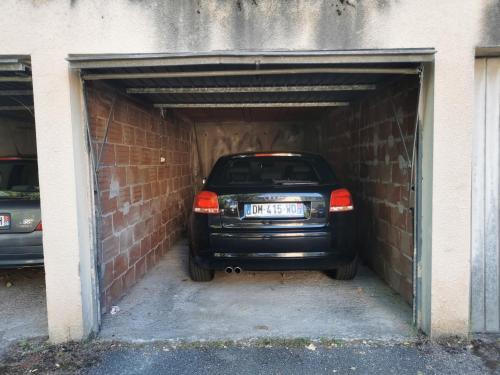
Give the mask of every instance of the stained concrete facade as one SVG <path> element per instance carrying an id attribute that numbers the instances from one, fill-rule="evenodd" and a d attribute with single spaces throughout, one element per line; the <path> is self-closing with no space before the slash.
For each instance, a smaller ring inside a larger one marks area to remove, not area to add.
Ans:
<path id="1" fill-rule="evenodd" d="M 32 60 L 37 142 L 44 235 L 49 333 L 53 342 L 85 337 L 98 328 L 99 312 L 95 275 L 92 183 L 85 140 L 81 84 L 77 72 L 70 70 L 65 59 L 68 54 L 187 52 L 226 50 L 329 50 L 432 47 L 438 50 L 426 78 L 425 112 L 428 126 L 423 132 L 429 148 L 426 161 L 424 218 L 425 284 L 426 314 L 422 328 L 434 336 L 453 334 L 466 335 L 469 331 L 471 176 L 475 47 L 500 45 L 500 18 L 497 0 L 485 0 L 458 3 L 454 0 L 390 1 L 365 2 L 352 0 L 311 1 L 301 0 L 283 2 L 278 0 L 168 1 L 117 0 L 104 2 L 87 0 L 8 0 L 0 2 L 0 55 L 30 55 Z"/>

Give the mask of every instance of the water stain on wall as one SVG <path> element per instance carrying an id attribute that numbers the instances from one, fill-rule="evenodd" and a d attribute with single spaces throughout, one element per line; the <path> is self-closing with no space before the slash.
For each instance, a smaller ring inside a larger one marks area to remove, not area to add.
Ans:
<path id="1" fill-rule="evenodd" d="M 489 5 L 486 6 L 483 13 L 483 21 L 482 23 L 483 27 L 481 35 L 482 35 L 481 45 L 486 46 L 500 45 L 500 0 L 492 0 Z"/>
<path id="2" fill-rule="evenodd" d="M 302 0 L 277 1 L 238 0 L 228 1 L 192 0 L 181 1 L 160 1 L 128 0 L 135 5 L 139 5 L 150 12 L 157 36 L 156 44 L 166 50 L 175 51 L 195 51 L 245 49 L 255 50 L 270 49 L 332 49 L 353 48 L 360 45 L 362 36 L 359 32 L 365 22 L 365 17 L 368 13 L 361 2 L 354 0 L 333 0 L 313 2 Z"/>

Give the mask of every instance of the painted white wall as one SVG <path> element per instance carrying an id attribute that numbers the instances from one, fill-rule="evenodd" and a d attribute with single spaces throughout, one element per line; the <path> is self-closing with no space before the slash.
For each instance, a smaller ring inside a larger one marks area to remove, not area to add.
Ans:
<path id="1" fill-rule="evenodd" d="M 2 0 L 0 4 L 0 54 L 28 54 L 32 57 L 44 233 L 47 268 L 47 288 L 50 337 L 55 341 L 83 337 L 93 326 L 94 306 L 86 306 L 92 280 L 89 260 L 91 238 L 88 166 L 85 157 L 80 105 L 75 95 L 80 83 L 69 74 L 65 57 L 70 53 L 166 52 L 247 49 L 346 49 L 436 47 L 434 94 L 432 202 L 432 233 L 425 233 L 432 245 L 431 264 L 431 333 L 436 336 L 443 334 L 467 334 L 469 329 L 469 303 L 471 184 L 471 132 L 473 120 L 474 47 L 483 42 L 500 44 L 499 20 L 494 11 L 496 0 L 480 0 L 469 2 L 421 0 L 363 2 L 317 1 L 227 1 L 205 0 L 168 1 L 114 0 Z"/>

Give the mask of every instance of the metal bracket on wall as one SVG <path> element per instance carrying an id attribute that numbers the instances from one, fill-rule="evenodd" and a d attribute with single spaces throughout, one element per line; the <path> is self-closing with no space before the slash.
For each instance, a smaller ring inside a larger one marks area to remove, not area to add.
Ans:
<path id="1" fill-rule="evenodd" d="M 422 276 L 422 263 L 420 251 L 420 243 L 419 235 L 421 231 L 418 220 L 421 210 L 419 194 L 421 194 L 420 189 L 417 188 L 421 186 L 416 177 L 415 184 L 413 179 L 414 173 L 420 175 L 419 167 L 421 166 L 417 159 L 417 141 L 419 137 L 421 104 L 422 98 L 421 99 L 422 90 L 424 69 L 422 63 L 418 69 L 418 83 L 417 104 L 415 120 L 414 135 L 410 174 L 410 184 L 408 194 L 408 200 L 410 203 L 411 191 L 415 192 L 414 198 L 415 198 L 414 207 L 409 208 L 412 216 L 413 232 L 413 262 L 412 267 L 413 301 L 412 312 L 414 325 L 418 325 L 419 316 L 419 308 L 418 304 L 421 299 L 418 295 Z M 416 188 L 414 184 L 418 187 Z"/>
<path id="2" fill-rule="evenodd" d="M 415 190 L 413 179 L 416 153 L 418 134 L 420 123 L 419 113 L 420 111 L 420 95 L 422 90 L 423 74 L 423 66 L 418 67 L 418 80 L 417 105 L 415 119 L 414 133 L 412 153 L 411 159 L 410 178 L 410 190 Z"/>
<path id="3" fill-rule="evenodd" d="M 100 167 L 101 158 L 104 150 L 104 148 L 107 142 L 108 133 L 111 121 L 111 117 L 112 117 L 114 111 L 114 107 L 116 102 L 117 96 L 115 95 L 112 100 L 111 105 L 110 111 L 106 122 L 105 134 L 103 139 L 103 143 L 97 159 L 96 170 L 98 171 Z"/>
<path id="4" fill-rule="evenodd" d="M 393 100 L 391 96 L 390 100 L 395 120 L 399 130 L 401 141 L 403 145 L 405 152 L 407 160 L 407 167 L 411 169 L 412 163 L 410 159 L 410 155 L 407 148 L 402 129 L 396 109 L 396 108 Z"/>
<path id="5" fill-rule="evenodd" d="M 101 222 L 102 212 L 101 195 L 98 178 L 98 169 L 95 164 L 95 154 L 93 146 L 89 118 L 87 85 L 85 81 L 81 80 L 83 95 L 84 126 L 87 137 L 87 152 L 89 153 L 90 165 L 92 173 L 94 192 L 95 215 L 94 216 L 93 228 L 95 236 L 95 250 L 93 266 L 98 280 L 95 284 L 96 292 L 97 296 L 101 296 L 101 282 L 103 273 L 101 267 L 102 261 Z M 101 321 L 101 305 L 97 297 L 98 314 L 98 324 L 100 327 Z"/>

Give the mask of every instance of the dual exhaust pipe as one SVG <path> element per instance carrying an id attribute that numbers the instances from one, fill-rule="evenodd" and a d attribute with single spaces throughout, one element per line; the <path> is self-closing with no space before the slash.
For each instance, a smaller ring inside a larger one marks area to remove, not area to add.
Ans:
<path id="1" fill-rule="evenodd" d="M 228 274 L 230 274 L 234 272 L 235 274 L 239 274 L 243 271 L 242 270 L 240 267 L 236 266 L 237 267 L 231 267 L 229 266 L 225 268 L 225 272 Z"/>

